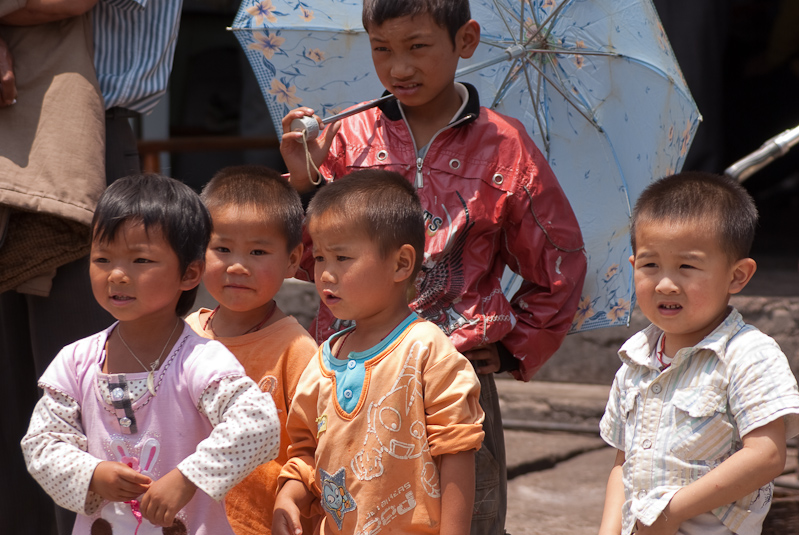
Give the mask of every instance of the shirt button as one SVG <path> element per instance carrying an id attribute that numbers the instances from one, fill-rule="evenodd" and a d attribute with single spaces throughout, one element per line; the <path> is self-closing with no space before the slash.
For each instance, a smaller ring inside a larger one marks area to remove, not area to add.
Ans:
<path id="1" fill-rule="evenodd" d="M 349 360 L 347 365 L 348 369 L 352 370 L 353 369 L 355 368 L 357 364 L 355 360 Z"/>
<path id="2" fill-rule="evenodd" d="M 662 386 L 658 383 L 652 385 L 652 392 L 655 394 L 659 394 L 662 390 Z"/>
<path id="3" fill-rule="evenodd" d="M 127 417 L 122 417 L 124 418 L 119 419 L 119 425 L 125 428 L 129 428 L 132 424 L 132 423 L 131 419 Z"/>
<path id="4" fill-rule="evenodd" d="M 112 390 L 111 395 L 113 401 L 119 402 L 123 400 L 124 396 L 124 391 L 122 388 L 118 387 Z"/>
<path id="5" fill-rule="evenodd" d="M 640 490 L 637 494 L 637 498 L 640 500 L 644 499 L 646 496 L 647 492 L 644 490 Z"/>
<path id="6" fill-rule="evenodd" d="M 346 389 L 343 393 L 345 398 L 347 399 L 351 399 L 353 395 L 353 393 L 350 389 Z"/>
<path id="7" fill-rule="evenodd" d="M 652 447 L 652 443 L 651 440 L 647 439 L 645 439 L 642 443 L 643 450 L 644 449 L 649 449 Z"/>

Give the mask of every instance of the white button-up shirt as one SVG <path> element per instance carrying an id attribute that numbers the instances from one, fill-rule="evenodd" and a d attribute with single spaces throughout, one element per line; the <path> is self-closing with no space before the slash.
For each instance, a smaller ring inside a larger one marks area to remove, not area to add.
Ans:
<path id="1" fill-rule="evenodd" d="M 741 438 L 753 430 L 784 416 L 787 438 L 799 434 L 799 393 L 796 380 L 784 355 L 775 341 L 751 325 L 746 325 L 738 312 L 732 308 L 725 321 L 694 347 L 683 348 L 676 354 L 670 367 L 661 371 L 654 350 L 663 331 L 652 325 L 630 338 L 618 352 L 623 363 L 616 375 L 605 412 L 600 424 L 602 438 L 612 446 L 625 452 L 626 461 L 623 467 L 623 479 L 626 501 L 623 507 L 623 535 L 632 533 L 636 520 L 651 526 L 679 489 L 698 479 L 742 448 Z M 757 535 L 770 505 L 773 485 L 769 484 L 736 502 L 712 511 L 720 522 L 739 535 Z"/>

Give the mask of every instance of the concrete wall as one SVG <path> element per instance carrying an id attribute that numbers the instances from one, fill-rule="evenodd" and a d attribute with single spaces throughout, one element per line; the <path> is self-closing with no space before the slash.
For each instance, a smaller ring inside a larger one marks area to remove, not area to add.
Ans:
<path id="1" fill-rule="evenodd" d="M 630 328 L 619 327 L 602 329 L 568 336 L 559 350 L 535 377 L 536 380 L 549 381 L 559 381 L 594 384 L 610 384 L 620 363 L 616 352 L 623 342 L 637 331 L 646 327 L 648 323 L 637 307 L 633 313 Z M 734 296 L 730 303 L 740 311 L 745 321 L 756 326 L 766 333 L 775 338 L 788 358 L 795 375 L 799 375 L 799 325 L 799 297 Z"/>

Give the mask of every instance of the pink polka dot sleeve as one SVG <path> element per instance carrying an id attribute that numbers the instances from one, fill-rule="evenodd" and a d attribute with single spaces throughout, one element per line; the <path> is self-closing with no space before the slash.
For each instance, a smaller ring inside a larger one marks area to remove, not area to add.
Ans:
<path id="1" fill-rule="evenodd" d="M 88 453 L 88 440 L 82 429 L 80 407 L 74 399 L 62 393 L 49 389 L 45 389 L 45 394 L 38 402 L 33 412 L 27 433 L 20 443 L 29 472 L 58 505 L 78 513 L 89 515 L 97 511 L 104 501 L 99 495 L 89 491 L 89 487 L 95 468 L 102 461 Z"/>
<path id="2" fill-rule="evenodd" d="M 228 491 L 258 466 L 277 457 L 280 441 L 280 427 L 275 405 L 270 395 L 262 393 L 253 380 L 245 376 L 224 378 L 210 385 L 203 393 L 198 410 L 207 416 L 214 428 L 209 437 L 199 443 L 196 452 L 179 463 L 178 468 L 186 477 L 212 498 L 218 501 L 222 499 Z"/>

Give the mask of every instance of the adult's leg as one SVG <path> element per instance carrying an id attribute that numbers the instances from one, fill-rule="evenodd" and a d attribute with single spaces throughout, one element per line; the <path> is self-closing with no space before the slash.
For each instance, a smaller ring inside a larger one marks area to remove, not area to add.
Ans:
<path id="1" fill-rule="evenodd" d="M 504 535 L 504 531 L 507 503 L 507 475 L 504 438 L 498 395 L 493 374 L 483 375 L 478 375 L 481 385 L 480 404 L 485 414 L 483 425 L 485 436 L 482 446 L 475 456 L 475 501 L 471 526 L 471 535 Z"/>
<path id="2" fill-rule="evenodd" d="M 138 114 L 122 108 L 113 108 L 106 111 L 106 180 L 109 185 L 117 179 L 128 175 L 141 173 L 141 168 L 136 137 L 130 125 L 130 119 L 137 116 Z"/>
<path id="3" fill-rule="evenodd" d="M 0 459 L 2 459 L 4 484 L 0 486 L 0 524 L 3 532 L 27 535 L 52 534 L 55 529 L 55 519 L 51 499 L 27 472 L 19 442 L 27 430 L 30 415 L 38 398 L 37 380 L 28 327 L 28 314 L 26 296 L 12 291 L 0 293 L 0 363 L 3 371 L 0 375 L 0 393 L 3 397 L 3 407 L 0 411 Z"/>

